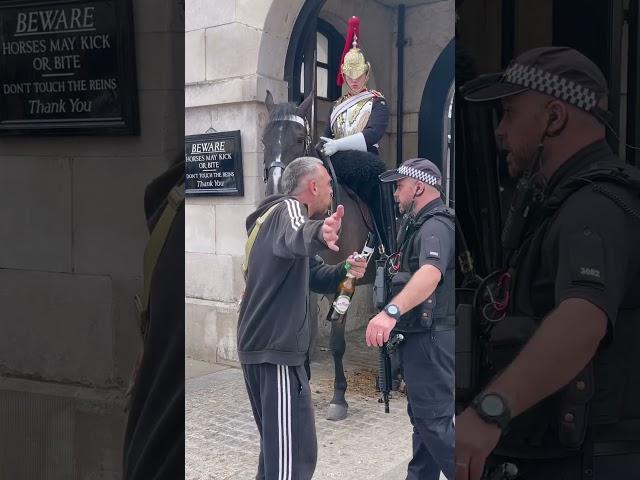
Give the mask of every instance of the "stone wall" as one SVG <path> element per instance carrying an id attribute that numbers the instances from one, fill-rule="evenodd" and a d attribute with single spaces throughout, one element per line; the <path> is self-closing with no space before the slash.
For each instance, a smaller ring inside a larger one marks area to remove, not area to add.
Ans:
<path id="1" fill-rule="evenodd" d="M 29 137 L 0 137 L 0 225 L 0 304 L 3 308 L 0 347 L 0 409 L 15 413 L 3 416 L 11 425 L 0 422 L 0 430 L 22 431 L 33 418 L 31 435 L 57 428 L 68 433 L 55 440 L 68 456 L 49 472 L 52 478 L 120 479 L 123 435 L 126 417 L 122 409 L 124 391 L 140 347 L 138 322 L 132 299 L 142 286 L 142 256 L 148 236 L 143 209 L 144 187 L 175 160 L 182 150 L 182 123 L 171 119 L 181 118 L 183 74 L 174 64 L 183 54 L 174 47 L 182 43 L 182 8 L 174 1 L 141 0 L 133 2 L 141 135 L 137 136 Z M 51 441 L 31 446 L 33 455 L 43 454 Z M 2 464 L 20 461 L 14 448 L 15 458 L 0 458 Z M 65 475 L 67 471 L 77 472 L 79 477 Z"/>

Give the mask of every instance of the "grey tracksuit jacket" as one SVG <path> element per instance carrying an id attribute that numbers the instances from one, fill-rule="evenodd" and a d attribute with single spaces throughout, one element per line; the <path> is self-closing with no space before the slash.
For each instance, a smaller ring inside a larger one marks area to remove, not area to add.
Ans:
<path id="1" fill-rule="evenodd" d="M 345 274 L 344 263 L 334 266 L 324 265 L 317 253 L 327 248 L 321 236 L 322 220 L 309 220 L 305 206 L 291 196 L 273 195 L 266 198 L 254 213 L 248 216 L 246 221 L 247 233 L 251 231 L 257 219 L 274 203 L 280 203 L 263 224 L 255 241 L 249 259 L 246 286 L 240 309 L 237 334 L 239 359 L 242 364 L 268 363 L 294 366 L 303 365 L 310 345 L 309 303 L 309 290 L 329 294 L 334 292 Z"/>

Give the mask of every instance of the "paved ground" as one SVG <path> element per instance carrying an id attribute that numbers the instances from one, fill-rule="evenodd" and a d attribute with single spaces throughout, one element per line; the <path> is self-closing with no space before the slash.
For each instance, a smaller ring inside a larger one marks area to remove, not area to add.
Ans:
<path id="1" fill-rule="evenodd" d="M 410 425 L 406 411 L 406 399 L 398 393 L 391 401 L 389 414 L 385 414 L 375 389 L 375 369 L 378 351 L 364 347 L 363 331 L 350 335 L 345 365 L 350 387 L 346 394 L 349 405 L 349 417 L 341 422 L 327 421 L 324 417 L 325 409 L 332 394 L 333 370 L 330 354 L 323 348 L 312 366 L 311 387 L 316 407 L 316 423 L 319 451 L 315 479 L 366 480 L 403 480 L 411 453 Z M 244 386 L 241 371 L 235 368 L 208 364 L 187 359 L 186 384 L 186 463 L 185 480 L 250 480 L 255 478 L 259 439 Z"/>

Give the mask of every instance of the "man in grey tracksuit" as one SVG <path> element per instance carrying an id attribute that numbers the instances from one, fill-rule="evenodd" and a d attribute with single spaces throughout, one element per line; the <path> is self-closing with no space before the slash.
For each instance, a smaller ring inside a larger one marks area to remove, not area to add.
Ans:
<path id="1" fill-rule="evenodd" d="M 309 157 L 303 157 L 293 161 L 284 171 L 282 181 L 284 195 L 268 196 L 246 220 L 247 231 L 251 232 L 257 219 L 273 205 L 278 204 L 264 222 L 255 240 L 249 257 L 245 291 L 240 310 L 238 325 L 238 352 L 252 409 L 261 438 L 261 449 L 256 480 L 306 480 L 312 477 L 318 457 L 312 400 L 304 364 L 310 345 L 309 304 L 309 289 L 322 293 L 333 293 L 345 275 L 344 263 L 334 266 L 324 265 L 316 254 L 327 248 L 337 250 L 336 243 L 344 209 L 340 205 L 334 214 L 323 220 L 311 220 L 314 216 L 324 214 L 330 205 L 332 193 L 330 177 L 320 160 Z M 347 261 L 352 265 L 351 270 L 358 278 L 363 276 L 367 263 L 350 257 Z"/>

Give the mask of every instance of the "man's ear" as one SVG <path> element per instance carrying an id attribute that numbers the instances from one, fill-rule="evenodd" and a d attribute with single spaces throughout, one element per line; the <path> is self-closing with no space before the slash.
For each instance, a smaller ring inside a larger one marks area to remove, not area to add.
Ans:
<path id="1" fill-rule="evenodd" d="M 568 109 L 566 103 L 559 101 L 552 101 L 549 105 L 549 115 L 546 134 L 551 137 L 559 135 L 566 125 L 568 118 Z"/>

